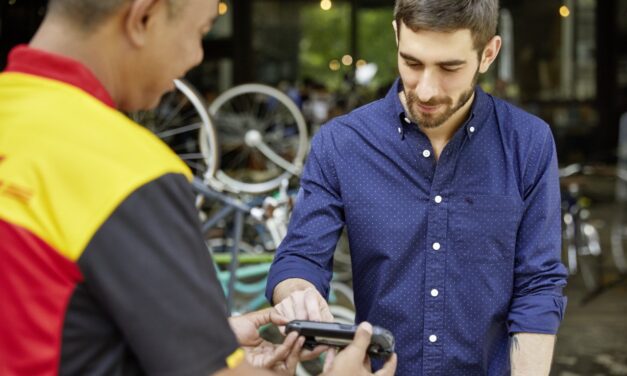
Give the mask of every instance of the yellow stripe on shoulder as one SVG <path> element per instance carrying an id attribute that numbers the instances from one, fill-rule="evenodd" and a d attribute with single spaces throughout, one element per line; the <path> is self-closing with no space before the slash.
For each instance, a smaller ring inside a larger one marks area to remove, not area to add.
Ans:
<path id="1" fill-rule="evenodd" d="M 147 130 L 80 89 L 61 82 L 20 73 L 2 73 L 0 77 L 0 218 L 26 228 L 50 244 L 71 260 L 77 260 L 97 230 L 121 202 L 139 187 L 166 174 L 179 173 L 191 180 L 191 171 L 164 143 Z"/>
<path id="2" fill-rule="evenodd" d="M 243 349 L 239 348 L 226 358 L 226 362 L 229 369 L 230 369 L 234 368 L 238 366 L 244 361 L 245 357 L 245 353 Z"/>

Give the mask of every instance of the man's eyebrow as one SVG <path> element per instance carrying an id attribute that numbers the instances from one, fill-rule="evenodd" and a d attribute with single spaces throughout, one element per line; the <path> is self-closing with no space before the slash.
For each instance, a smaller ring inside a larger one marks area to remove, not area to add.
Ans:
<path id="1" fill-rule="evenodd" d="M 452 59 L 454 60 L 449 60 L 438 62 L 437 61 L 437 65 L 444 66 L 457 66 L 462 65 L 466 63 L 466 60 L 456 59 Z M 403 59 L 417 62 L 421 62 L 420 59 L 403 52 L 399 52 L 399 54 Z"/>
<path id="2" fill-rule="evenodd" d="M 420 62 L 421 61 L 417 58 L 403 52 L 399 52 L 400 56 L 406 60 L 410 60 L 418 62 Z"/>
<path id="3" fill-rule="evenodd" d="M 456 66 L 465 64 L 466 62 L 466 60 L 462 60 L 459 59 L 455 60 L 451 60 L 439 62 L 438 65 L 452 66 Z"/>

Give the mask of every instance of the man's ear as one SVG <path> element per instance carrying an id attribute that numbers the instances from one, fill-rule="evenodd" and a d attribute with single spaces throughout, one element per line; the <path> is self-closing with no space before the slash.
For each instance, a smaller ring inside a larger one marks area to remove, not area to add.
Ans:
<path id="1" fill-rule="evenodd" d="M 484 73 L 487 71 L 498 55 L 502 43 L 501 36 L 496 35 L 488 42 L 483 51 L 480 64 L 479 71 L 480 73 Z"/>
<path id="2" fill-rule="evenodd" d="M 396 43 L 398 48 L 399 39 L 398 28 L 398 26 L 396 20 L 393 20 L 392 24 L 394 32 Z"/>
<path id="3" fill-rule="evenodd" d="M 132 0 L 126 12 L 126 16 L 124 20 L 124 29 L 129 40 L 136 47 L 142 47 L 146 42 L 146 37 L 149 29 L 154 22 L 157 14 L 160 7 L 163 7 L 163 0 Z"/>

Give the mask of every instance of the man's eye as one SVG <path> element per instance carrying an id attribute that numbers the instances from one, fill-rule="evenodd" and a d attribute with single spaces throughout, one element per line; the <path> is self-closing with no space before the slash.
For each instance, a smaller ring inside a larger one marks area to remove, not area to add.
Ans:
<path id="1" fill-rule="evenodd" d="M 407 61 L 405 61 L 405 63 L 408 67 L 415 68 L 416 68 L 423 66 L 419 63 Z"/>
<path id="2" fill-rule="evenodd" d="M 443 69 L 445 72 L 452 73 L 457 72 L 462 68 L 456 67 L 442 67 L 442 71 Z"/>

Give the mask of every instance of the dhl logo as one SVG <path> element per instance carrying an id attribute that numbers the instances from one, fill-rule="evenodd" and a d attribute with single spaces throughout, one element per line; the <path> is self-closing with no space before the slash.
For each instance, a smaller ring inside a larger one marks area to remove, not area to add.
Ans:
<path id="1" fill-rule="evenodd" d="M 10 197 L 19 201 L 25 204 L 29 202 L 33 195 L 33 192 L 27 188 L 21 187 L 15 184 L 7 182 L 3 180 L 0 180 L 0 195 Z"/>
<path id="2" fill-rule="evenodd" d="M 29 202 L 33 195 L 33 192 L 29 189 L 7 181 L 0 179 L 0 195 L 9 197 L 17 200 L 25 204 Z M 6 155 L 0 155 L 0 166 L 7 159 Z"/>

